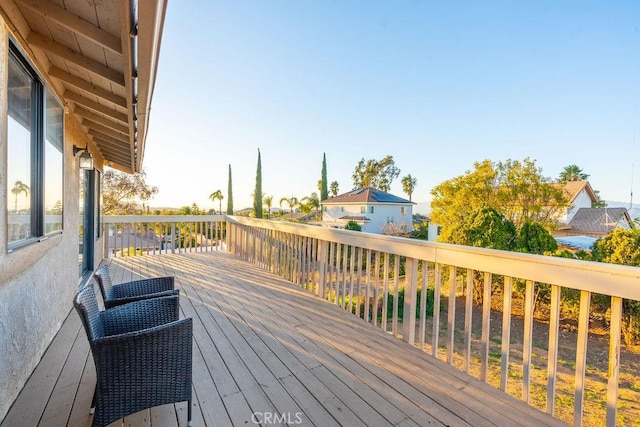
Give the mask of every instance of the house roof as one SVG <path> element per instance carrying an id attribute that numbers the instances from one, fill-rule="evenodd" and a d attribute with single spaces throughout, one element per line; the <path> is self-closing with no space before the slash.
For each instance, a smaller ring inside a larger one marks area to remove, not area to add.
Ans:
<path id="1" fill-rule="evenodd" d="M 167 0 L 124 1 L 114 0 L 92 0 L 36 1 L 18 0 L 14 2 L 3 2 L 4 12 L 16 23 L 14 37 L 21 50 L 33 52 L 38 68 L 61 97 L 69 114 L 74 115 L 82 126 L 89 150 L 94 156 L 98 154 L 105 162 L 125 172 L 137 172 L 141 169 L 165 16 Z"/>
<path id="2" fill-rule="evenodd" d="M 554 185 L 563 189 L 564 193 L 570 203 L 573 203 L 582 190 L 586 190 L 587 193 L 593 202 L 597 202 L 598 198 L 595 193 L 593 189 L 588 181 L 569 181 L 565 183 L 558 183 L 554 184 Z"/>
<path id="3" fill-rule="evenodd" d="M 364 187 L 366 188 L 357 189 L 350 192 L 339 195 L 335 197 L 324 200 L 321 204 L 347 204 L 352 203 L 356 204 L 371 203 L 410 204 L 416 204 L 413 202 L 396 196 L 371 187 Z"/>
<path id="4" fill-rule="evenodd" d="M 605 234 L 616 228 L 621 221 L 626 221 L 631 225 L 631 219 L 626 208 L 621 207 L 617 208 L 580 208 L 569 223 L 570 228 L 572 232 L 593 233 L 601 233 Z"/>

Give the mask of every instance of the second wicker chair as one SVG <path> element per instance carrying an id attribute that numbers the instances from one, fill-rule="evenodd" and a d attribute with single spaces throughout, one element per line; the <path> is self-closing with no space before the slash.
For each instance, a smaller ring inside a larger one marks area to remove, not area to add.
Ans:
<path id="1" fill-rule="evenodd" d="M 103 265 L 94 272 L 94 277 L 99 286 L 103 299 L 105 308 L 109 308 L 135 301 L 164 296 L 175 295 L 179 295 L 179 290 L 174 289 L 174 277 L 170 276 L 136 280 L 115 285 L 113 285 L 108 265 Z"/>

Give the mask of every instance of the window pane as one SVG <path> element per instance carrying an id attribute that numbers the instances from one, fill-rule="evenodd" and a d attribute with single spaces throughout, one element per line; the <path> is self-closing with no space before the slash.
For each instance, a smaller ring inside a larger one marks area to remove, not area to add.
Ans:
<path id="1" fill-rule="evenodd" d="M 8 243 L 11 244 L 31 237 L 33 233 L 31 221 L 31 182 L 32 173 L 31 169 L 32 147 L 32 108 L 34 81 L 14 57 L 10 55 L 9 59 L 8 88 L 8 132 L 7 193 L 10 199 L 7 204 L 8 222 Z"/>
<path id="2" fill-rule="evenodd" d="M 45 159 L 44 172 L 44 184 L 45 234 L 63 229 L 62 217 L 63 209 L 63 125 L 64 109 L 58 102 L 48 89 L 46 103 L 46 122 L 45 126 L 46 138 L 44 158 Z"/>

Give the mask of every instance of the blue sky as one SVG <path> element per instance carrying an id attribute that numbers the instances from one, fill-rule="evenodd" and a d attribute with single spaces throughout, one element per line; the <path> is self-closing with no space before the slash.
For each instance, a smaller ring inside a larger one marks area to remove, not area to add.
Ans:
<path id="1" fill-rule="evenodd" d="M 318 190 L 323 152 L 327 155 L 328 181 L 339 181 L 341 193 L 352 189 L 351 175 L 360 158 L 378 159 L 391 154 L 402 175 L 410 174 L 418 179 L 413 201 L 428 202 L 432 187 L 473 167 L 474 161 L 534 158 L 545 176 L 556 177 L 565 165 L 578 164 L 606 200 L 629 201 L 633 165 L 639 161 L 640 129 L 640 1 L 327 1 L 277 0 L 169 1 L 144 162 L 149 182 L 161 190 L 150 206 L 184 206 L 194 202 L 205 208 L 215 207 L 207 195 L 220 188 L 226 200 L 228 165 L 232 166 L 234 209 L 252 206 L 258 148 L 262 152 L 263 191 L 277 202 L 283 197 L 305 197 Z M 640 202 L 640 163 L 634 172 L 635 201 Z M 392 193 L 403 196 L 399 178 L 392 186 Z"/>

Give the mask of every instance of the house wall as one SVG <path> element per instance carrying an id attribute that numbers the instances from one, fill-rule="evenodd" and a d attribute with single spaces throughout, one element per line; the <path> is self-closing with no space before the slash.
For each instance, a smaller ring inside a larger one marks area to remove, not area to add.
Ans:
<path id="1" fill-rule="evenodd" d="M 370 221 L 363 225 L 362 231 L 373 233 L 380 233 L 383 227 L 391 220 L 397 224 L 405 223 L 411 231 L 412 227 L 412 205 L 388 204 L 370 204 L 366 205 L 366 213 L 361 213 L 362 204 L 345 204 L 343 205 L 327 205 L 327 211 L 323 212 L 323 222 L 344 222 L 346 221 L 338 219 L 345 216 L 366 216 Z M 401 206 L 405 207 L 406 214 L 402 216 L 401 211 Z M 374 206 L 374 213 L 369 213 L 370 206 Z M 344 206 L 344 210 L 340 209 Z"/>
<path id="2" fill-rule="evenodd" d="M 573 217 L 580 208 L 592 208 L 592 199 L 584 188 L 576 197 L 571 206 L 567 211 L 567 213 L 559 218 L 560 223 L 566 223 L 570 222 Z"/>
<path id="3" fill-rule="evenodd" d="M 72 308 L 72 301 L 79 285 L 78 251 L 79 169 L 72 152 L 73 145 L 86 146 L 86 133 L 72 115 L 65 115 L 63 222 L 63 232 L 42 241 L 8 252 L 7 204 L 9 199 L 7 189 L 7 142 L 8 111 L 6 91 L 7 85 L 8 39 L 8 26 L 0 13 L 0 88 L 2 92 L 0 106 L 0 368 L 0 421 L 4 418 L 9 408 Z M 102 243 L 96 242 L 96 261 L 102 259 Z M 103 163 L 96 150 L 91 150 L 97 166 Z M 42 70 L 33 56 L 29 57 L 38 70 Z M 53 91 L 60 95 L 59 91 L 52 87 Z"/>

